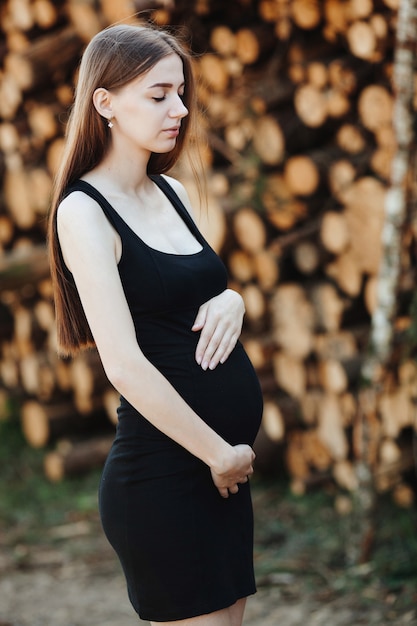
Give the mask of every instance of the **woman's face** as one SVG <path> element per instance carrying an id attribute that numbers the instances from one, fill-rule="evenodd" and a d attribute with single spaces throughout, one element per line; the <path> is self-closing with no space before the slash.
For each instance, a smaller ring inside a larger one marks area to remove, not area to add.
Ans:
<path id="1" fill-rule="evenodd" d="M 175 146 L 182 119 L 189 113 L 182 100 L 185 88 L 183 66 L 181 58 L 177 54 L 173 53 L 161 59 L 150 71 L 140 76 L 115 92 L 110 92 L 113 118 L 113 126 L 111 130 L 114 145 L 124 147 L 132 146 L 148 152 L 163 153 L 171 151 Z"/>

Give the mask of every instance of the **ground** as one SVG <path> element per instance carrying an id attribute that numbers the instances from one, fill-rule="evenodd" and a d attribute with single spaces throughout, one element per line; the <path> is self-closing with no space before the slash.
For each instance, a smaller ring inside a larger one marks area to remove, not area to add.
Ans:
<path id="1" fill-rule="evenodd" d="M 253 494 L 256 522 L 255 558 L 258 593 L 249 599 L 244 626 L 302 626 L 417 625 L 417 567 L 416 508 L 402 510 L 395 507 L 387 496 L 379 505 L 374 545 L 371 561 L 359 566 L 347 566 L 343 548 L 348 536 L 346 521 L 335 513 L 333 493 L 319 492 L 300 498 L 291 495 L 286 487 L 275 480 L 253 482 Z M 50 487 L 42 487 L 49 495 L 35 513 L 15 505 L 13 516 L 8 512 L 0 517 L 0 626 L 134 626 L 139 623 L 128 602 L 122 573 L 113 553 L 102 533 L 96 511 L 91 484 L 78 497 L 77 509 L 73 504 L 71 493 L 65 492 L 66 512 L 62 513 L 61 504 L 52 505 Z"/>

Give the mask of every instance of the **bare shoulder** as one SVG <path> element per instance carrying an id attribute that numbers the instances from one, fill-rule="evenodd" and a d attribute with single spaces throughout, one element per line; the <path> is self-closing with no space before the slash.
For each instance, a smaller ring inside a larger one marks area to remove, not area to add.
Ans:
<path id="1" fill-rule="evenodd" d="M 108 262 L 113 263 L 115 259 L 119 260 L 121 251 L 115 232 L 97 202 L 81 191 L 74 191 L 62 200 L 58 208 L 57 221 L 58 236 L 66 265 L 73 272 L 82 268 L 82 263 L 95 266 L 99 263 L 104 267 Z"/>
<path id="2" fill-rule="evenodd" d="M 194 212 L 187 192 L 183 184 L 174 178 L 164 174 L 163 177 L 174 190 L 190 214 L 194 217 Z"/>
<path id="3" fill-rule="evenodd" d="M 79 229 L 92 223 L 96 224 L 104 221 L 105 216 L 102 210 L 95 200 L 81 191 L 73 191 L 61 201 L 58 207 L 57 216 L 58 224 L 68 228 L 72 227 Z"/>

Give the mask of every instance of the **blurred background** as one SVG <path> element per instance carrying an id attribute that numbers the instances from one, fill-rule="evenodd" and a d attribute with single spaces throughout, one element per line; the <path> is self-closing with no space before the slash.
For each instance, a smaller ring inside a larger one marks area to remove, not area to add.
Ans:
<path id="1" fill-rule="evenodd" d="M 138 622 L 128 604 L 120 569 L 103 537 L 97 514 L 97 483 L 114 434 L 118 396 L 106 379 L 96 353 L 90 350 L 73 359 L 57 358 L 54 313 L 45 244 L 45 231 L 52 181 L 59 160 L 81 52 L 94 34 L 112 22 L 146 21 L 182 32 L 195 58 L 202 129 L 207 137 L 202 152 L 208 188 L 208 207 L 200 209 L 200 227 L 228 266 L 231 287 L 241 292 L 247 308 L 242 340 L 258 372 L 265 399 L 263 422 L 256 444 L 257 470 L 253 485 L 256 525 L 255 560 L 259 592 L 249 603 L 245 625 L 417 624 L 416 437 L 417 370 L 416 221 L 417 0 L 2 0 L 0 10 L 0 626 L 128 626 Z M 187 161 L 174 168 L 197 207 L 199 196 Z"/>

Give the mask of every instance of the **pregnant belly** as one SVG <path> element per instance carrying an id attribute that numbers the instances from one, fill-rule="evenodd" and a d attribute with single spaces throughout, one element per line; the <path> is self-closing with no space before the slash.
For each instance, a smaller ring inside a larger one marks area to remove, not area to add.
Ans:
<path id="1" fill-rule="evenodd" d="M 261 422 L 263 406 L 262 394 L 256 373 L 242 346 L 239 342 L 224 364 L 218 366 L 213 370 L 204 370 L 195 362 L 194 353 L 180 354 L 161 354 L 151 360 L 193 410 L 208 424 L 233 446 L 239 443 L 253 444 Z M 147 445 L 151 440 L 157 443 L 168 443 L 168 439 L 147 420 L 136 411 L 126 400 L 122 399 L 119 416 L 118 440 L 132 443 L 136 439 L 136 445 Z"/>
<path id="2" fill-rule="evenodd" d="M 210 426 L 231 444 L 246 443 L 252 445 L 258 431 L 262 416 L 263 404 L 262 395 L 258 379 L 254 369 L 240 342 L 223 365 L 218 365 L 213 371 L 203 370 L 197 364 L 193 364 L 192 375 L 194 390 L 193 408 Z"/>

